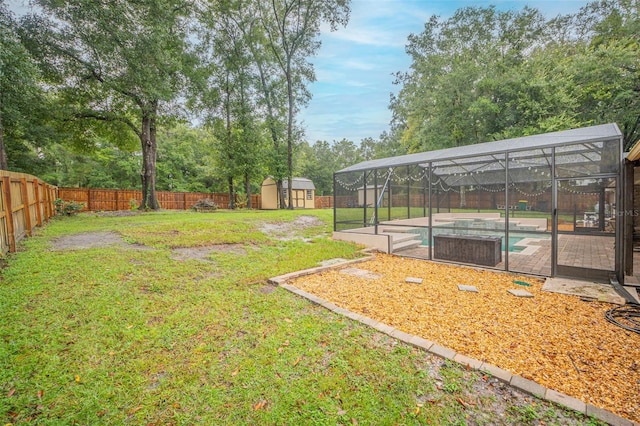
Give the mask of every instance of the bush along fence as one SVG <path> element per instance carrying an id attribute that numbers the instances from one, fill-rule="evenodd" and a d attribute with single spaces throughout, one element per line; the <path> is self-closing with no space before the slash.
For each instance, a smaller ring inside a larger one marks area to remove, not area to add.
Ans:
<path id="1" fill-rule="evenodd" d="M 140 190 L 101 189 L 87 188 L 60 188 L 58 197 L 68 202 L 73 201 L 84 205 L 83 211 L 107 211 L 130 210 L 137 208 L 143 198 Z M 229 193 L 200 193 L 157 191 L 157 197 L 162 209 L 175 210 L 186 210 L 192 208 L 200 199 L 210 199 L 222 209 L 229 207 Z M 319 197 L 315 198 L 315 208 L 332 208 L 332 196 Z M 251 197 L 251 209 L 261 209 L 261 196 L 254 193 Z M 240 207 L 246 207 L 246 195 L 243 200 L 241 195 L 236 195 L 235 202 Z"/>
<path id="2" fill-rule="evenodd" d="M 16 251 L 16 243 L 27 236 L 31 236 L 34 229 L 41 226 L 56 214 L 55 201 L 58 197 L 58 188 L 40 180 L 36 177 L 25 174 L 0 170 L 0 249 L 3 254 Z"/>

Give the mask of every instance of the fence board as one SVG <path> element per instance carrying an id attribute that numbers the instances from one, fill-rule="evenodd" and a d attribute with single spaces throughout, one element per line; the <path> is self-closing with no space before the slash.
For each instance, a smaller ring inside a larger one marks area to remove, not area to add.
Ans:
<path id="1" fill-rule="evenodd" d="M 333 208 L 333 196 L 315 196 L 315 208 L 318 209 Z"/>
<path id="2" fill-rule="evenodd" d="M 16 243 L 24 237 L 32 235 L 33 229 L 37 226 L 42 226 L 54 213 L 53 201 L 57 194 L 57 188 L 47 184 L 30 175 L 5 171 L 0 171 L 0 253 L 16 252 Z"/>
<path id="3" fill-rule="evenodd" d="M 80 188 L 60 188 L 58 197 L 68 202 L 72 201 L 83 204 L 83 211 L 107 211 L 128 210 L 139 205 L 142 199 L 141 190 L 98 189 Z M 199 193 L 179 192 L 157 191 L 157 197 L 161 208 L 171 210 L 188 210 L 199 200 L 207 198 L 212 200 L 221 208 L 229 208 L 229 195 L 225 193 Z M 261 196 L 257 194 L 251 194 L 251 208 L 261 209 Z"/>

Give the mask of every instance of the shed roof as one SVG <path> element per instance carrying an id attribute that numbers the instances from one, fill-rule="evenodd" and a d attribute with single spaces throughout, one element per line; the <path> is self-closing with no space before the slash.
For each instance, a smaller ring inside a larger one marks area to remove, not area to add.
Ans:
<path id="1" fill-rule="evenodd" d="M 315 186 L 311 180 L 306 178 L 292 178 L 292 188 L 295 190 L 315 190 Z M 283 178 L 283 189 L 288 189 L 288 180 Z"/>
<path id="2" fill-rule="evenodd" d="M 414 164 L 425 164 L 434 161 L 448 160 L 465 157 L 488 155 L 513 151 L 546 148 L 555 146 L 579 143 L 598 142 L 621 138 L 622 134 L 616 123 L 607 124 L 576 129 L 510 139 L 424 152 L 361 162 L 338 171 L 337 173 L 360 171 Z"/>

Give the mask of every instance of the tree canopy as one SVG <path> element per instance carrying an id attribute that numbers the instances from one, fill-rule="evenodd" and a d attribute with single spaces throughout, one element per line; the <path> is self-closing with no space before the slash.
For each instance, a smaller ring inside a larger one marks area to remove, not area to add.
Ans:
<path id="1" fill-rule="evenodd" d="M 320 28 L 326 24 L 331 30 L 348 24 L 349 0 L 228 0 L 213 2 L 192 2 L 185 0 L 149 0 L 110 2 L 34 0 L 36 13 L 18 19 L 0 2 L 0 167 L 35 174 L 57 185 L 143 189 L 143 208 L 158 208 L 155 190 L 208 191 L 252 194 L 267 175 L 273 176 L 281 190 L 283 180 L 299 175 L 314 180 L 319 195 L 331 194 L 333 172 L 358 161 L 616 121 L 624 133 L 625 149 L 640 138 L 640 6 L 637 0 L 599 0 L 584 6 L 578 13 L 549 19 L 532 7 L 504 11 L 494 7 L 465 7 L 446 18 L 431 17 L 421 33 L 408 36 L 406 51 L 412 62 L 409 71 L 395 74 L 399 92 L 389 102 L 393 115 L 389 132 L 360 140 L 308 141 L 296 116 L 311 98 L 308 85 L 316 79 L 311 59 L 318 51 Z"/>
<path id="2" fill-rule="evenodd" d="M 142 155 L 141 171 L 143 198 L 141 209 L 159 209 L 155 191 L 155 177 L 157 149 L 156 134 L 159 121 L 176 113 L 173 104 L 181 92 L 189 66 L 194 61 L 189 52 L 187 24 L 191 14 L 191 2 L 175 0 L 147 0 L 132 2 L 88 2 L 81 0 L 71 0 L 62 3 L 56 0 L 35 0 L 45 13 L 25 21 L 25 28 L 32 39 L 32 46 L 41 60 L 50 82 L 56 85 L 55 89 L 64 102 L 65 111 L 64 122 L 73 132 L 76 139 L 82 141 L 89 137 L 90 144 L 94 135 L 110 136 L 117 141 L 128 140 L 133 134 L 139 139 Z"/>
<path id="3" fill-rule="evenodd" d="M 422 33 L 410 36 L 406 49 L 412 60 L 411 71 L 396 75 L 402 90 L 391 102 L 397 138 L 411 151 L 429 150 L 616 121 L 623 130 L 627 147 L 639 138 L 640 98 L 640 39 L 638 2 L 631 0 L 593 2 L 585 7 L 577 14 L 546 20 L 537 9 L 526 7 L 519 11 L 499 11 L 494 7 L 471 7 L 460 9 L 445 21 L 433 16 L 427 23 Z"/>

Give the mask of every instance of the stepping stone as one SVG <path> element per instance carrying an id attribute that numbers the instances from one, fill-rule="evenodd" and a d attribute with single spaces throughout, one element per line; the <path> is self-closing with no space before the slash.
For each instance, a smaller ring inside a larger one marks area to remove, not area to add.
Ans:
<path id="1" fill-rule="evenodd" d="M 420 284 L 424 281 L 422 280 L 424 279 L 420 278 L 407 277 L 405 280 L 406 283 L 408 283 Z"/>
<path id="2" fill-rule="evenodd" d="M 341 274 L 352 275 L 361 278 L 374 280 L 382 277 L 382 275 L 374 273 L 370 271 L 356 268 L 345 268 L 340 271 Z"/>
<path id="3" fill-rule="evenodd" d="M 506 291 L 510 292 L 509 293 L 517 297 L 523 297 L 532 298 L 534 297 L 533 294 L 532 294 L 525 290 L 519 289 L 511 289 Z"/>
<path id="4" fill-rule="evenodd" d="M 458 287 L 459 291 L 474 292 L 479 292 L 477 288 L 475 286 L 467 285 L 458 285 Z"/>

